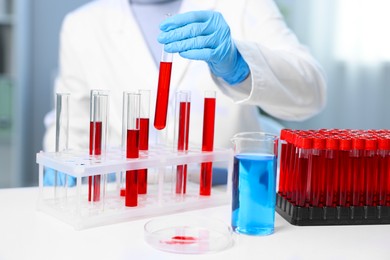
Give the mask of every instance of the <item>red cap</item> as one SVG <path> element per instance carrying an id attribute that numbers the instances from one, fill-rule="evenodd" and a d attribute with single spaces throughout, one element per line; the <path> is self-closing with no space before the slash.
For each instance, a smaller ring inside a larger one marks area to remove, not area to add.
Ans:
<path id="1" fill-rule="evenodd" d="M 288 131 L 289 133 L 290 129 L 282 129 L 280 133 L 280 140 L 286 140 L 287 139 Z"/>
<path id="2" fill-rule="evenodd" d="M 378 141 L 378 149 L 381 150 L 390 150 L 390 139 L 386 138 L 379 138 Z"/>
<path id="3" fill-rule="evenodd" d="M 365 146 L 365 140 L 361 138 L 357 137 L 353 137 L 355 138 L 352 138 L 352 149 L 355 150 L 363 150 Z"/>
<path id="4" fill-rule="evenodd" d="M 351 150 L 352 146 L 352 139 L 348 137 L 344 137 L 339 139 L 339 146 L 340 150 L 346 151 Z"/>
<path id="5" fill-rule="evenodd" d="M 366 138 L 365 141 L 365 150 L 376 150 L 377 148 L 377 139 L 375 138 Z"/>
<path id="6" fill-rule="evenodd" d="M 292 144 L 292 145 L 296 145 L 297 133 L 294 131 L 290 131 L 292 132 L 288 132 L 287 137 L 288 140 L 285 140 L 288 142 Z"/>
<path id="7" fill-rule="evenodd" d="M 313 138 L 309 135 L 310 136 L 299 136 L 297 139 L 297 145 L 299 148 L 306 149 L 312 149 L 313 142 Z"/>
<path id="8" fill-rule="evenodd" d="M 326 149 L 333 150 L 338 150 L 339 148 L 339 139 L 334 137 L 327 137 L 326 142 Z"/>
<path id="9" fill-rule="evenodd" d="M 326 147 L 326 139 L 324 137 L 320 136 L 315 136 L 313 139 L 313 149 L 322 150 L 324 150 Z"/>

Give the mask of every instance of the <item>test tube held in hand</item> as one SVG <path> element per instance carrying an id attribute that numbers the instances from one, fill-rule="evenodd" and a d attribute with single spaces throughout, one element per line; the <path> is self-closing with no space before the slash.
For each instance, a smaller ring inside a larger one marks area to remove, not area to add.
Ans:
<path id="1" fill-rule="evenodd" d="M 90 128 L 89 149 L 89 153 L 92 158 L 96 160 L 100 160 L 105 157 L 106 149 L 106 144 L 108 132 L 108 116 L 109 98 L 108 91 L 100 90 L 92 90 L 90 98 Z M 88 176 L 88 201 L 93 201 L 95 202 L 100 201 L 100 197 L 101 175 Z"/>
<path id="2" fill-rule="evenodd" d="M 127 125 L 126 148 L 126 158 L 139 158 L 139 123 L 138 123 L 140 115 L 140 94 L 136 93 L 128 93 L 127 102 L 127 120 L 126 125 Z M 125 206 L 130 207 L 134 207 L 138 205 L 138 170 L 127 170 L 126 173 L 125 203 Z"/>
<path id="3" fill-rule="evenodd" d="M 150 105 L 150 90 L 139 90 L 140 96 L 140 106 L 139 129 L 139 150 L 143 151 L 147 151 L 149 147 L 149 127 Z M 147 179 L 148 169 L 138 169 L 138 194 L 147 194 Z"/>
<path id="4" fill-rule="evenodd" d="M 171 77 L 172 66 L 173 54 L 165 52 L 164 47 L 163 47 L 160 64 L 159 70 L 159 74 L 157 94 L 155 111 L 154 126 L 156 129 L 161 130 L 165 128 L 167 119 L 167 115 L 169 98 L 169 93 Z M 171 15 L 166 15 L 169 16 Z"/>
<path id="5" fill-rule="evenodd" d="M 205 91 L 204 100 L 204 107 L 203 128 L 202 147 L 202 151 L 206 151 L 208 152 L 213 151 L 214 141 L 215 114 L 216 102 L 216 91 Z M 200 183 L 200 195 L 208 196 L 211 195 L 212 177 L 212 162 L 206 162 L 201 164 Z"/>
<path id="6" fill-rule="evenodd" d="M 188 150 L 189 131 L 190 113 L 190 91 L 178 91 L 176 94 L 175 117 L 175 142 L 177 145 L 177 152 L 184 152 Z M 187 165 L 178 165 L 176 173 L 176 194 L 186 194 L 187 170 Z"/>

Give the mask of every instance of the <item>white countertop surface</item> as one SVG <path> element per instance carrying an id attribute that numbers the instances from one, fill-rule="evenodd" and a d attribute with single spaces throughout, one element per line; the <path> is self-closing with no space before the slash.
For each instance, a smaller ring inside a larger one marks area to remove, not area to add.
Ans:
<path id="1" fill-rule="evenodd" d="M 218 253 L 198 255 L 186 255 L 163 252 L 155 249 L 147 244 L 144 239 L 144 225 L 150 218 L 77 231 L 71 226 L 51 216 L 37 210 L 38 187 L 32 188 L 0 189 L 0 260 L 17 259 L 108 259 L 295 259 L 365 259 L 390 259 L 390 225 L 336 226 L 311 226 L 301 227 L 291 225 L 276 213 L 275 233 L 269 236 L 257 237 L 234 234 L 234 246 Z M 206 216 L 224 221 L 226 225 L 230 223 L 230 205 L 175 214 L 177 216 Z"/>

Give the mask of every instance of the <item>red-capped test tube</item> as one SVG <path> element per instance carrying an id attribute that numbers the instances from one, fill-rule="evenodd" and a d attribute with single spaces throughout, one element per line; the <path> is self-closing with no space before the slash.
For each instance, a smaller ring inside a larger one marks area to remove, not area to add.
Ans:
<path id="1" fill-rule="evenodd" d="M 108 131 L 108 119 L 109 97 L 108 91 L 104 90 L 91 90 L 90 101 L 90 130 L 89 149 L 89 153 L 93 160 L 100 160 L 105 157 L 107 141 Z M 101 184 L 104 187 L 104 180 L 102 184 L 101 182 L 101 175 L 88 176 L 88 201 L 93 201 L 95 202 L 100 201 Z"/>
<path id="2" fill-rule="evenodd" d="M 297 193 L 296 198 L 296 204 L 301 207 L 305 206 L 306 200 L 308 203 L 309 199 L 308 194 L 310 190 L 310 183 L 309 162 L 309 158 L 312 153 L 312 145 L 313 141 L 312 136 L 302 135 L 298 137 L 298 155 L 296 181 L 297 185 L 296 190 Z"/>
<path id="3" fill-rule="evenodd" d="M 390 204 L 390 163 L 390 141 L 389 137 L 382 136 L 378 138 L 378 157 L 379 163 L 378 161 L 379 169 L 378 167 L 379 177 L 378 183 L 379 191 L 379 206 L 389 206 Z"/>
<path id="4" fill-rule="evenodd" d="M 209 90 L 204 92 L 204 109 L 203 126 L 202 147 L 202 151 L 208 152 L 213 151 L 214 143 L 215 114 L 216 104 L 216 91 Z M 200 181 L 200 190 L 199 194 L 205 196 L 211 195 L 212 177 L 212 162 L 206 162 L 201 164 Z"/>
<path id="5" fill-rule="evenodd" d="M 350 156 L 352 151 L 352 139 L 347 136 L 340 138 L 339 143 L 339 190 L 340 190 L 338 206 L 344 206 L 342 207 L 348 206 L 348 207 L 352 205 L 352 177 L 353 179 L 352 170 L 352 161 Z"/>
<path id="6" fill-rule="evenodd" d="M 378 183 L 377 181 L 379 177 L 378 174 L 378 168 L 377 145 L 377 139 L 370 134 L 365 140 L 365 149 L 364 154 L 365 168 L 364 166 L 365 174 L 365 201 L 364 206 L 377 206 L 379 201 L 378 194 Z"/>
<path id="7" fill-rule="evenodd" d="M 363 155 L 364 153 L 365 140 L 359 135 L 355 135 L 352 139 L 352 150 L 351 154 L 352 166 L 353 184 L 352 199 L 352 206 L 364 206 L 364 193 L 365 185 L 364 187 L 365 180 L 364 169 L 365 167 Z"/>
<path id="8" fill-rule="evenodd" d="M 165 51 L 163 46 L 159 70 L 159 74 L 157 94 L 155 110 L 154 126 L 156 129 L 161 130 L 165 128 L 166 124 L 168 107 L 171 76 L 172 68 L 173 54 Z M 171 15 L 166 15 L 169 16 Z"/>
<path id="9" fill-rule="evenodd" d="M 280 166 L 279 181 L 278 190 L 278 194 L 284 197 L 286 196 L 286 191 L 285 187 L 286 183 L 287 168 L 288 162 L 287 163 L 289 147 L 290 145 L 288 141 L 288 135 L 290 130 L 288 129 L 282 129 L 280 133 L 281 149 Z"/>
<path id="10" fill-rule="evenodd" d="M 292 131 L 287 137 L 290 144 L 290 148 L 287 155 L 288 155 L 287 164 L 286 185 L 285 183 L 286 193 L 286 198 L 291 202 L 295 204 L 296 199 L 295 196 L 296 193 L 294 192 L 296 187 L 295 184 L 295 169 L 296 161 L 298 157 L 297 155 L 298 149 L 296 145 L 296 141 L 298 136 L 298 131 Z"/>
<path id="11" fill-rule="evenodd" d="M 290 177 L 290 182 L 291 202 L 295 205 L 297 205 L 298 201 L 299 194 L 300 180 L 300 174 L 299 170 L 300 164 L 300 158 L 299 156 L 301 148 L 301 140 L 304 135 L 304 131 L 300 130 L 295 132 L 295 138 L 292 139 L 294 143 L 293 142 L 294 146 L 293 150 L 294 152 L 292 159 L 293 160 L 292 165 Z"/>
<path id="12" fill-rule="evenodd" d="M 150 90 L 139 90 L 140 98 L 140 106 L 139 129 L 139 151 L 148 151 L 149 147 L 149 127 L 150 105 Z M 147 194 L 147 179 L 148 169 L 138 169 L 138 194 Z"/>
<path id="13" fill-rule="evenodd" d="M 190 114 L 190 104 L 191 96 L 189 91 L 178 91 L 176 94 L 175 117 L 175 142 L 177 145 L 177 152 L 186 152 L 188 149 L 189 132 Z M 177 165 L 176 178 L 176 194 L 186 194 L 187 172 L 187 165 Z"/>
<path id="14" fill-rule="evenodd" d="M 310 205 L 316 207 L 323 207 L 325 204 L 325 176 L 326 178 L 325 167 L 326 139 L 321 133 L 317 133 L 313 139 L 313 147 L 312 151 L 311 158 L 309 158 L 309 167 L 311 170 L 311 200 Z"/>
<path id="15" fill-rule="evenodd" d="M 326 142 L 325 165 L 326 178 L 325 201 L 325 205 L 328 207 L 335 207 L 337 203 L 338 197 L 338 190 L 339 182 L 338 184 L 339 172 L 338 166 L 339 164 L 339 158 L 338 154 L 339 146 L 339 139 L 335 136 L 331 135 L 326 138 Z"/>

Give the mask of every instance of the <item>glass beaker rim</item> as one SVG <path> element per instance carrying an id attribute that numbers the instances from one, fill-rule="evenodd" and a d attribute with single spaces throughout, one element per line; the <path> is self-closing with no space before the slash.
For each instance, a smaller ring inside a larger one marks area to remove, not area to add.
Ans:
<path id="1" fill-rule="evenodd" d="M 231 140 L 233 142 L 237 140 L 254 141 L 274 141 L 278 139 L 278 136 L 270 133 L 264 132 L 242 132 L 234 135 Z"/>

